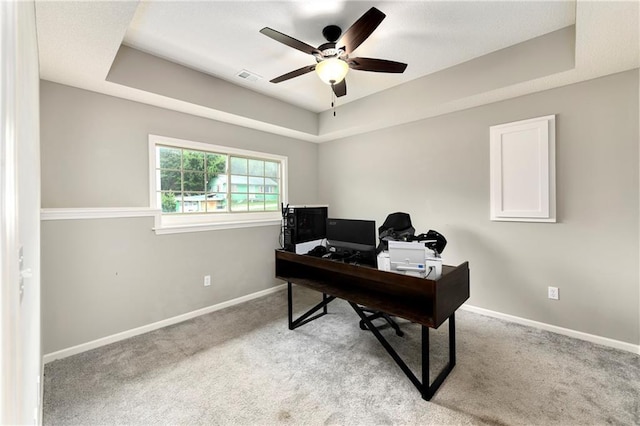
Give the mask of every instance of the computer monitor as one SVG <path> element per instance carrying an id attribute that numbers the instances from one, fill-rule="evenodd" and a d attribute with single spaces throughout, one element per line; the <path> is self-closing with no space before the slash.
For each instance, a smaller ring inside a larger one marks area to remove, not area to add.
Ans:
<path id="1" fill-rule="evenodd" d="M 335 218 L 327 218 L 326 234 L 328 251 L 332 254 L 332 257 L 369 265 L 376 267 L 376 228 L 375 221 L 369 220 L 339 219 Z"/>

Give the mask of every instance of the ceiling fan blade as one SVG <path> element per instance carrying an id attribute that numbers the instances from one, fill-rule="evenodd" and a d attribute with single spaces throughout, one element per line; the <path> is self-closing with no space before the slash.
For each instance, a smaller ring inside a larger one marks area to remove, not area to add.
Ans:
<path id="1" fill-rule="evenodd" d="M 335 45 L 344 46 L 345 52 L 348 54 L 352 52 L 370 36 L 386 16 L 384 13 L 374 7 L 372 7 L 353 24 L 342 36 L 340 41 Z"/>
<path id="2" fill-rule="evenodd" d="M 306 66 L 290 72 L 270 80 L 271 83 L 277 83 L 305 74 L 314 70 L 315 70 L 316 66 L 315 63 L 314 65 Z"/>
<path id="3" fill-rule="evenodd" d="M 349 67 L 355 70 L 390 73 L 403 73 L 408 64 L 388 60 L 357 57 L 348 59 Z"/>
<path id="4" fill-rule="evenodd" d="M 287 35 L 267 27 L 260 30 L 261 33 L 275 40 L 288 46 L 301 51 L 308 54 L 321 54 L 321 52 L 316 48 L 298 40 Z"/>
<path id="5" fill-rule="evenodd" d="M 337 98 L 338 97 L 345 96 L 347 92 L 346 85 L 346 80 L 343 79 L 341 82 L 332 85 L 332 88 Z"/>

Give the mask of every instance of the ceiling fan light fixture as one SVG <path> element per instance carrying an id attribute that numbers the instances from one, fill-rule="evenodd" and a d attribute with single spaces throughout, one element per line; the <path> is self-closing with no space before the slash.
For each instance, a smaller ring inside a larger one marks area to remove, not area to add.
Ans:
<path id="1" fill-rule="evenodd" d="M 349 70 L 349 65 L 343 60 L 334 57 L 323 60 L 317 64 L 315 70 L 319 77 L 325 84 L 332 85 L 339 83 L 344 79 Z"/>

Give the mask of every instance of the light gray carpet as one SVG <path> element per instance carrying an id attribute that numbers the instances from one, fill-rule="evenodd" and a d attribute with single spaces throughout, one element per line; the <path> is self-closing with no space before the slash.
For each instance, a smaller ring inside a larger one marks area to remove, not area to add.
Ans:
<path id="1" fill-rule="evenodd" d="M 285 291 L 45 365 L 44 423 L 48 425 L 80 424 L 85 425 L 138 424 L 305 425 L 371 425 L 388 424 L 421 425 L 475 424 L 512 425 L 640 425 L 640 356 L 460 310 L 456 313 L 458 364 L 430 403 L 421 399 L 418 392 L 369 331 L 360 331 L 356 314 L 346 302 L 337 300 L 328 306 L 330 314 L 292 331 L 287 330 Z M 387 328 L 383 332 L 415 371 L 419 373 L 419 326 L 402 321 L 405 338 L 398 338 Z M 447 358 L 447 323 L 432 333 L 432 363 L 438 369 Z M 296 287 L 296 308 L 302 309 L 319 301 L 319 294 Z"/>

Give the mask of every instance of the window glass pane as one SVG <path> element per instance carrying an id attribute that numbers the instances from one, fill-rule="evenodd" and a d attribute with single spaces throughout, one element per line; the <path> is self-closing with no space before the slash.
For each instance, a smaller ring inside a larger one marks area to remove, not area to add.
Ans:
<path id="1" fill-rule="evenodd" d="M 159 153 L 160 163 L 158 168 L 169 169 L 181 169 L 181 149 L 176 148 L 172 148 L 160 146 L 156 148 Z"/>
<path id="2" fill-rule="evenodd" d="M 200 171 L 204 171 L 205 153 L 200 151 L 183 150 L 183 169 L 186 170 Z"/>
<path id="3" fill-rule="evenodd" d="M 245 194 L 231 194 L 231 211 L 247 211 L 248 209 L 247 195 Z"/>
<path id="4" fill-rule="evenodd" d="M 278 194 L 279 192 L 279 179 L 267 178 L 265 178 L 264 188 L 264 192 L 267 193 L 274 194 Z"/>
<path id="5" fill-rule="evenodd" d="M 173 195 L 174 200 L 175 198 L 176 204 L 176 208 L 174 212 L 172 213 L 182 213 L 182 192 L 177 192 L 173 193 Z M 168 200 L 167 203 L 167 208 L 170 208 L 170 204 Z M 169 197 L 171 197 L 170 194 Z"/>
<path id="6" fill-rule="evenodd" d="M 173 213 L 177 212 L 179 208 L 178 201 L 175 195 L 172 191 L 167 192 L 157 192 L 157 200 L 158 204 L 161 208 L 163 213 Z"/>
<path id="7" fill-rule="evenodd" d="M 160 175 L 161 185 L 160 189 L 164 191 L 172 190 L 173 191 L 181 191 L 181 174 L 179 171 L 159 170 Z"/>
<path id="8" fill-rule="evenodd" d="M 279 196 L 277 195 L 265 195 L 265 210 L 268 211 L 278 211 L 280 207 L 279 204 Z"/>
<path id="9" fill-rule="evenodd" d="M 206 199 L 207 197 L 206 207 L 208 212 L 222 212 L 226 211 L 227 206 L 226 193 L 219 193 L 208 193 Z"/>
<path id="10" fill-rule="evenodd" d="M 207 191 L 212 192 L 222 192 L 226 193 L 228 189 L 228 176 L 225 174 L 220 174 L 216 176 L 208 178 L 207 185 Z"/>
<path id="11" fill-rule="evenodd" d="M 204 173 L 200 172 L 189 172 L 185 171 L 184 174 L 184 188 L 183 186 L 184 191 L 200 191 L 205 192 L 205 184 Z"/>
<path id="12" fill-rule="evenodd" d="M 206 156 L 206 166 L 207 172 L 205 177 L 207 186 L 206 184 L 207 191 L 214 192 L 227 192 L 227 179 L 226 170 L 227 156 L 219 154 L 208 153 Z"/>
<path id="13" fill-rule="evenodd" d="M 183 196 L 183 213 L 194 213 L 205 212 L 206 210 L 205 193 L 185 192 Z"/>
<path id="14" fill-rule="evenodd" d="M 248 192 L 253 193 L 263 193 L 264 191 L 264 183 L 265 179 L 260 177 L 261 178 L 255 177 L 249 177 L 249 188 Z"/>
<path id="15" fill-rule="evenodd" d="M 268 177 L 272 177 L 276 178 L 279 177 L 279 163 L 275 162 L 273 162 L 265 161 L 265 171 L 264 176 Z"/>
<path id="16" fill-rule="evenodd" d="M 207 153 L 206 156 L 207 173 L 212 176 L 215 176 L 222 173 L 222 174 L 226 173 L 227 156 L 221 154 Z"/>
<path id="17" fill-rule="evenodd" d="M 231 192 L 238 192 L 247 193 L 248 191 L 248 176 L 231 175 Z"/>
<path id="18" fill-rule="evenodd" d="M 230 162 L 230 168 L 231 173 L 238 174 L 244 174 L 246 175 L 248 170 L 247 159 L 243 158 L 235 157 L 231 157 Z"/>
<path id="19" fill-rule="evenodd" d="M 264 161 L 260 160 L 250 159 L 248 161 L 249 171 L 249 175 L 254 176 L 264 176 Z"/>
<path id="20" fill-rule="evenodd" d="M 249 210 L 252 211 L 264 211 L 264 195 L 262 194 L 250 194 L 249 197 Z"/>

